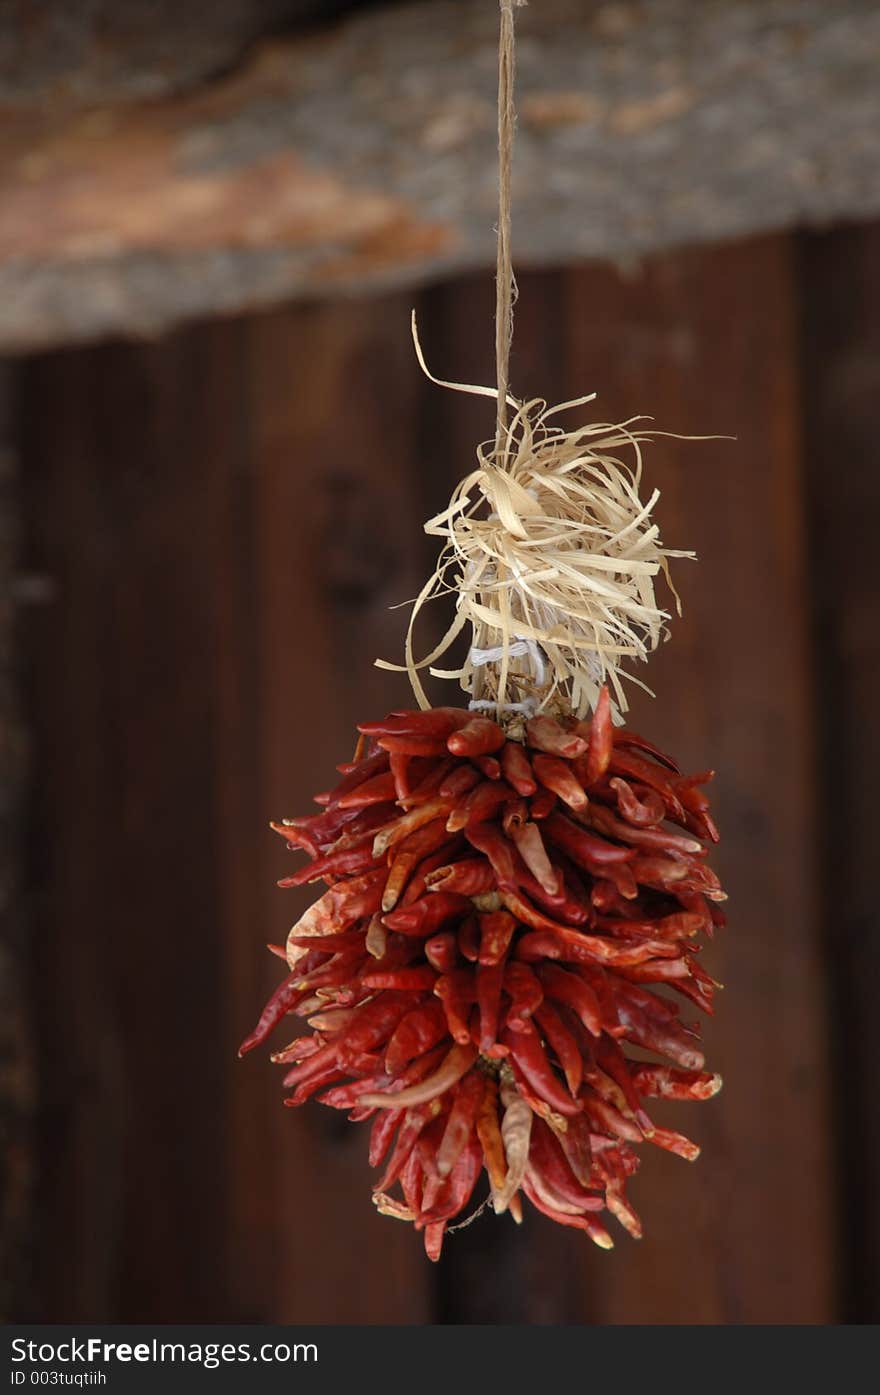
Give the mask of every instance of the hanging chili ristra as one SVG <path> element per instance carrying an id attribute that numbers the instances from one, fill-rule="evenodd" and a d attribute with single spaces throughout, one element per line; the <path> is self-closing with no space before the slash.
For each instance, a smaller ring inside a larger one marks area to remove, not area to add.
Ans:
<path id="1" fill-rule="evenodd" d="M 289 969 L 240 1051 L 261 1045 L 283 1020 L 304 1019 L 309 1029 L 272 1057 L 286 1069 L 287 1105 L 298 1106 L 312 1098 L 370 1124 L 369 1162 L 384 1169 L 372 1195 L 380 1213 L 413 1223 L 433 1261 L 485 1172 L 494 1210 L 523 1220 L 523 1199 L 557 1223 L 582 1231 L 603 1249 L 614 1243 L 598 1214 L 606 1210 L 634 1237 L 642 1226 L 625 1192 L 646 1142 L 693 1161 L 699 1150 L 687 1137 L 653 1124 L 647 1100 L 709 1100 L 721 1078 L 705 1070 L 698 1025 L 681 1019 L 679 999 L 711 1014 L 715 982 L 700 963 L 701 938 L 724 924 L 723 890 L 706 857 L 718 837 L 703 787 L 712 772 L 685 776 L 673 759 L 622 724 L 628 662 L 645 660 L 664 637 L 669 616 L 655 600 L 653 581 L 679 553 L 663 548 L 652 513 L 659 492 L 640 498 L 642 446 L 652 435 L 628 423 L 560 429 L 557 414 L 589 403 L 589 396 L 559 407 L 513 399 L 507 382 L 514 291 L 509 248 L 514 0 L 502 0 L 499 88 L 500 188 L 496 323 L 496 389 L 442 385 L 496 399 L 496 437 L 477 449 L 478 468 L 458 484 L 448 507 L 424 526 L 445 541 L 437 567 L 413 606 L 403 666 L 420 708 L 362 724 L 355 754 L 334 788 L 315 797 L 320 812 L 271 825 L 309 863 L 279 884 L 287 888 L 324 880 L 328 888 L 292 928 L 283 954 Z M 453 591 L 456 616 L 427 660 L 414 658 L 413 627 L 425 602 Z M 459 679 L 470 706 L 431 708 L 419 674 L 426 666 L 435 676 Z M 460 671 L 431 668 L 467 628 L 471 641 Z"/>
<path id="2" fill-rule="evenodd" d="M 696 935 L 723 923 L 723 893 L 707 866 L 705 846 L 718 838 L 704 797 L 691 799 L 696 782 L 628 732 L 613 730 L 606 691 L 592 724 L 544 716 L 527 724 L 522 742 L 509 738 L 499 724 L 455 709 L 399 713 L 361 727 L 368 748 L 310 818 L 274 825 L 292 848 L 305 849 L 312 863 L 281 885 L 323 878 L 330 888 L 289 933 L 289 973 L 241 1050 L 256 1048 L 291 1014 L 307 1020 L 311 1029 L 273 1057 L 287 1067 L 288 1102 L 297 1106 L 312 1098 L 371 1122 L 370 1163 L 387 1165 L 373 1197 L 383 1213 L 409 1220 L 423 1233 L 432 1259 L 439 1255 L 445 1230 L 465 1208 L 484 1169 L 495 1208 L 521 1217 L 520 1195 L 563 1224 L 581 1228 L 604 1248 L 612 1241 L 595 1214 L 605 1207 L 634 1235 L 641 1226 L 624 1193 L 644 1141 L 692 1159 L 698 1151 L 686 1138 L 654 1126 L 644 1103 L 651 1098 L 708 1099 L 721 1083 L 705 1069 L 695 1027 L 681 1023 L 676 1004 L 652 991 L 660 983 L 711 1012 L 714 983 L 698 965 Z M 498 776 L 486 783 L 473 761 L 491 751 L 499 754 Z M 653 1065 L 626 1056 L 622 1043 L 660 1054 L 675 1064 Z M 608 896 L 611 868 L 629 868 L 631 881 Z M 547 812 L 535 823 L 531 803 L 540 796 Z M 628 755 L 637 743 L 641 751 L 636 770 Z M 475 799 L 489 783 L 495 794 Z M 388 1195 L 400 1183 L 403 1199 Z"/>

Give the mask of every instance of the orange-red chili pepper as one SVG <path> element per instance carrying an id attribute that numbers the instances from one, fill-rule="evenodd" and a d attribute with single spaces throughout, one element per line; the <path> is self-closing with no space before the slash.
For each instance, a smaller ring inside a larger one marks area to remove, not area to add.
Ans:
<path id="1" fill-rule="evenodd" d="M 576 1039 L 568 1029 L 555 1005 L 545 999 L 539 1006 L 534 1014 L 536 1024 L 552 1049 L 563 1072 L 571 1095 L 576 1098 L 583 1079 L 584 1061 Z"/>
<path id="2" fill-rule="evenodd" d="M 448 1027 L 441 1004 L 431 999 L 408 1011 L 395 1028 L 388 1042 L 385 1052 L 386 1069 L 391 1077 L 399 1075 L 412 1059 L 428 1051 L 444 1038 Z"/>
<path id="3" fill-rule="evenodd" d="M 505 1020 L 508 1027 L 515 1031 L 524 1031 L 532 1016 L 543 1001 L 544 993 L 541 983 L 526 963 L 510 959 L 504 969 L 503 987 L 510 1000 Z"/>
<path id="4" fill-rule="evenodd" d="M 447 749 L 454 755 L 462 757 L 471 757 L 492 754 L 505 745 L 504 731 L 494 722 L 484 717 L 476 716 L 470 718 L 465 724 L 447 738 Z"/>
<path id="5" fill-rule="evenodd" d="M 586 808 L 589 801 L 582 785 L 576 778 L 570 766 L 563 760 L 554 756 L 535 754 L 532 758 L 532 765 L 536 776 L 540 783 L 555 794 L 570 807 L 577 810 Z"/>
<path id="6" fill-rule="evenodd" d="M 588 743 L 574 731 L 565 729 L 554 719 L 542 714 L 530 719 L 526 725 L 526 740 L 528 745 L 550 755 L 572 759 L 582 755 L 588 750 Z"/>
<path id="7" fill-rule="evenodd" d="M 472 1069 L 458 1084 L 453 1102 L 436 1156 L 436 1169 L 441 1178 L 449 1176 L 469 1141 L 473 1132 L 478 1111 L 482 1102 L 486 1077 L 478 1070 Z"/>
<path id="8" fill-rule="evenodd" d="M 507 1028 L 502 1032 L 501 1040 L 508 1048 L 514 1061 L 533 1090 L 554 1110 L 563 1115 L 572 1115 L 580 1112 L 582 1106 L 578 1100 L 574 1100 L 556 1076 L 546 1056 L 538 1034 L 531 1022 L 524 1022 L 519 1032 Z"/>
<path id="9" fill-rule="evenodd" d="M 532 797 L 537 792 L 537 782 L 527 755 L 519 743 L 512 741 L 507 741 L 501 753 L 500 759 L 501 769 L 506 780 L 519 795 L 525 797 Z"/>
<path id="10" fill-rule="evenodd" d="M 428 894 L 417 901 L 397 908 L 384 917 L 386 927 L 400 934 L 426 936 L 433 934 L 445 922 L 470 910 L 470 903 L 467 897 L 443 890 Z"/>
<path id="11" fill-rule="evenodd" d="M 447 973 L 452 971 L 459 965 L 459 953 L 458 938 L 453 931 L 437 933 L 424 942 L 424 952 L 429 963 L 440 973 Z"/>
<path id="12" fill-rule="evenodd" d="M 508 911 L 483 912 L 479 916 L 480 937 L 479 962 L 483 965 L 496 965 L 503 960 L 511 943 L 516 923 Z"/>
<path id="13" fill-rule="evenodd" d="M 602 1016 L 599 1002 L 593 990 L 576 974 L 561 968 L 556 964 L 548 963 L 539 967 L 538 975 L 549 997 L 570 1007 L 590 1033 L 598 1038 L 602 1031 Z"/>
<path id="14" fill-rule="evenodd" d="M 470 1007 L 476 996 L 473 976 L 469 972 L 456 970 L 440 976 L 434 986 L 434 993 L 441 1000 L 447 1020 L 450 1034 L 455 1042 L 465 1045 L 471 1042 L 471 1034 L 469 1022 Z"/>

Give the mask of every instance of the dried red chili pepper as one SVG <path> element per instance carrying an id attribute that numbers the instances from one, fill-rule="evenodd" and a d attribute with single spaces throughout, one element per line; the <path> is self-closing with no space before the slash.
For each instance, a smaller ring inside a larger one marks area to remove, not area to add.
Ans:
<path id="1" fill-rule="evenodd" d="M 292 929 L 285 952 L 291 972 L 271 998 L 242 1052 L 261 1044 L 288 1013 L 306 1017 L 311 1029 L 272 1057 L 285 1067 L 290 1106 L 312 1098 L 370 1123 L 370 1163 L 385 1167 L 374 1197 L 381 1212 L 413 1222 L 433 1259 L 485 1169 L 495 1209 L 521 1218 L 521 1199 L 606 1248 L 612 1240 L 595 1213 L 603 1206 L 634 1236 L 642 1227 L 624 1192 L 645 1141 L 691 1160 L 697 1147 L 682 1135 L 654 1125 L 645 1106 L 652 1098 L 706 1100 L 719 1089 L 720 1079 L 705 1070 L 695 1028 L 681 1020 L 672 992 L 710 1013 L 716 984 L 699 962 L 699 939 L 724 923 L 721 886 L 705 860 L 704 841 L 716 838 L 701 775 L 683 777 L 674 762 L 632 733 L 613 730 L 609 697 L 604 690 L 591 723 L 574 723 L 542 714 L 528 720 L 520 743 L 489 718 L 453 708 L 393 713 L 383 721 L 363 724 L 358 751 L 313 815 L 272 825 L 290 848 L 303 850 L 311 863 L 283 881 L 290 886 L 325 878 L 331 885 Z M 661 1055 L 669 1064 L 650 1065 L 628 1056 L 629 1044 Z"/>

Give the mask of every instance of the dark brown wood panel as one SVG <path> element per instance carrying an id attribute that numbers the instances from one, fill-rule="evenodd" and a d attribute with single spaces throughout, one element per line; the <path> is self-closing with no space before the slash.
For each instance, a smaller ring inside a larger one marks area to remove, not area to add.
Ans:
<path id="1" fill-rule="evenodd" d="M 223 539 L 218 533 L 232 465 L 217 423 L 216 402 L 234 381 L 227 359 L 230 337 L 199 332 L 150 348 L 110 347 L 81 355 L 60 355 L 33 365 L 26 377 L 23 403 L 31 530 L 30 566 L 48 577 L 54 597 L 31 624 L 37 792 L 34 872 L 39 898 L 36 974 L 41 1007 L 43 1156 L 40 1255 L 47 1316 L 75 1318 L 209 1318 L 225 1312 L 222 1207 L 224 1165 L 223 1121 L 218 1106 L 228 1030 L 217 1014 L 223 967 L 215 928 L 223 895 L 216 850 L 218 803 L 212 725 L 213 660 L 219 634 Z"/>
<path id="2" fill-rule="evenodd" d="M 802 348 L 805 459 L 810 492 L 810 557 L 815 583 L 815 680 L 819 706 L 818 737 L 822 831 L 824 954 L 834 996 L 834 1115 L 841 1161 L 838 1215 L 844 1250 L 842 1270 L 844 1317 L 853 1322 L 880 1321 L 880 1099 L 876 1081 L 877 1043 L 874 1029 L 880 981 L 880 937 L 874 881 L 876 861 L 876 780 L 880 762 L 877 717 L 880 707 L 880 608 L 873 528 L 880 509 L 876 414 L 880 391 L 880 231 L 875 226 L 801 238 Z"/>

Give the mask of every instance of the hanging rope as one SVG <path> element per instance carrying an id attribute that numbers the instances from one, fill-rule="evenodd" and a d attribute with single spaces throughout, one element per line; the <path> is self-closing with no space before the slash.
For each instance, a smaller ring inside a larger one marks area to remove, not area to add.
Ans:
<path id="1" fill-rule="evenodd" d="M 513 330 L 513 308 L 517 294 L 512 262 L 511 239 L 511 178 L 515 123 L 514 94 L 515 68 L 515 34 L 513 8 L 524 5 L 526 0 L 500 0 L 500 25 L 498 79 L 498 150 L 499 192 L 496 269 L 496 306 L 495 329 L 497 406 L 496 431 L 496 455 L 504 458 L 507 421 L 507 396 L 509 384 L 509 361 Z"/>

